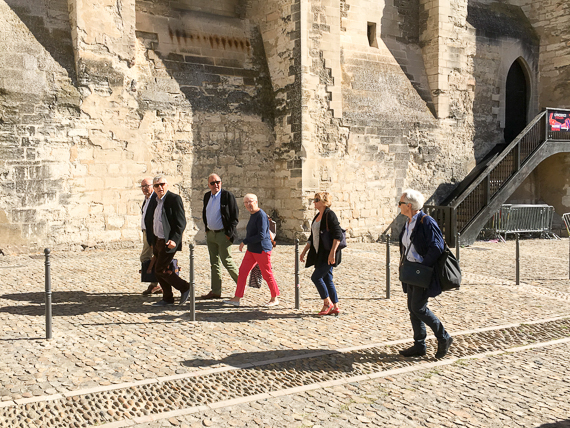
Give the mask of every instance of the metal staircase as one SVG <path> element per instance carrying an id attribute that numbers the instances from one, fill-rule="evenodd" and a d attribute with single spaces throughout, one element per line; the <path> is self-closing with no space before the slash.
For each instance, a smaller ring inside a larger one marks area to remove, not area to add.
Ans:
<path id="1" fill-rule="evenodd" d="M 547 109 L 534 118 L 516 138 L 499 154 L 489 159 L 487 165 L 476 175 L 471 174 L 467 178 L 467 183 L 463 183 L 458 186 L 459 191 L 455 197 L 448 198 L 444 205 L 424 205 L 425 212 L 436 219 L 442 230 L 448 245 L 452 246 L 456 244 L 457 233 L 460 233 L 460 244 L 469 245 L 473 243 L 482 228 L 490 218 L 519 186 L 530 173 L 545 159 L 555 154 L 563 152 L 570 152 L 570 130 L 558 130 L 550 125 L 551 117 L 555 112 L 570 113 L 570 110 L 558 109 Z"/>

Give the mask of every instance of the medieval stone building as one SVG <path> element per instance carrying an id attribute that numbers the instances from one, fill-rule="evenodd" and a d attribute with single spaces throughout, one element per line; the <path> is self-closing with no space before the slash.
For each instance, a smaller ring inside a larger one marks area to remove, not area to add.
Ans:
<path id="1" fill-rule="evenodd" d="M 314 211 L 309 200 L 315 191 L 328 190 L 334 194 L 334 208 L 351 237 L 374 241 L 389 228 L 397 214 L 396 202 L 402 189 L 409 186 L 422 190 L 436 204 L 445 198 L 489 152 L 512 140 L 544 107 L 570 108 L 570 1 L 561 0 L 0 0 L 0 246 L 18 249 L 45 246 L 67 248 L 139 241 L 141 191 L 137 186 L 142 178 L 162 173 L 185 201 L 189 223 L 187 239 L 199 234 L 202 198 L 209 172 L 215 171 L 238 197 L 250 192 L 258 194 L 261 206 L 278 220 L 282 239 L 306 234 Z M 547 201 L 561 213 L 570 210 L 570 157 L 563 153 L 548 158 L 531 172 L 512 198 L 527 202 Z"/>

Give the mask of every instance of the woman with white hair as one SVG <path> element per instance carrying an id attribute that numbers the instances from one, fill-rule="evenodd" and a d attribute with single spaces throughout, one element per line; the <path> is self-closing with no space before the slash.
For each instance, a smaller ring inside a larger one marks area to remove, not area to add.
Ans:
<path id="1" fill-rule="evenodd" d="M 265 306 L 274 306 L 279 305 L 278 297 L 280 293 L 272 271 L 271 260 L 271 251 L 273 248 L 269 228 L 269 219 L 267 215 L 258 205 L 258 199 L 256 195 L 247 193 L 244 197 L 244 205 L 251 215 L 246 228 L 246 238 L 240 243 L 239 250 L 242 251 L 244 246 L 247 245 L 247 250 L 240 266 L 235 295 L 232 299 L 223 301 L 223 303 L 239 307 L 240 305 L 240 300 L 244 295 L 247 277 L 256 264 L 259 265 L 263 279 L 267 282 L 271 294 L 271 298 Z"/>
<path id="2" fill-rule="evenodd" d="M 403 261 L 411 262 L 433 267 L 444 250 L 444 241 L 440 228 L 435 220 L 421 211 L 425 198 L 419 191 L 408 189 L 403 191 L 398 205 L 403 215 L 409 217 L 399 236 L 400 252 Z M 434 273 L 427 288 L 402 282 L 403 290 L 407 295 L 407 303 L 414 335 L 414 346 L 399 352 L 406 357 L 422 356 L 426 354 L 426 346 L 425 342 L 426 334 L 426 324 L 431 328 L 438 342 L 438 347 L 435 357 L 442 358 L 446 355 L 454 339 L 447 333 L 442 323 L 427 306 L 429 297 L 434 297 L 442 293 L 438 275 Z"/>

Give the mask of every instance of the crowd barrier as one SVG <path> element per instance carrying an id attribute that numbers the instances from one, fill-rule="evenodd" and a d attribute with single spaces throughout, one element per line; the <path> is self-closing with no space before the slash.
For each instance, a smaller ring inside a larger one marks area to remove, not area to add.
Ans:
<path id="1" fill-rule="evenodd" d="M 507 239 L 508 234 L 540 233 L 541 238 L 560 239 L 552 230 L 552 225 L 555 211 L 552 206 L 540 204 L 504 204 L 492 218 L 484 229 L 484 232 L 493 234 L 497 238 L 503 241 Z"/>

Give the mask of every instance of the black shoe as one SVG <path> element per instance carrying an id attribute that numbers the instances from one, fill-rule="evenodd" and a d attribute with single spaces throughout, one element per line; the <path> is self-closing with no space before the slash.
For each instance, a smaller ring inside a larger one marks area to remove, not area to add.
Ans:
<path id="1" fill-rule="evenodd" d="M 402 350 L 399 351 L 399 354 L 405 357 L 409 357 L 424 356 L 426 355 L 426 350 L 413 346 L 412 347 Z"/>
<path id="2" fill-rule="evenodd" d="M 184 305 L 187 301 L 189 297 L 190 291 L 189 289 L 181 294 L 181 296 L 179 304 L 180 306 Z"/>
<path id="3" fill-rule="evenodd" d="M 450 347 L 453 342 L 453 338 L 449 337 L 448 339 L 443 342 L 438 342 L 438 349 L 435 355 L 435 358 L 440 359 L 444 357 L 447 353 Z"/>
<path id="4" fill-rule="evenodd" d="M 174 304 L 174 303 L 169 302 L 162 300 L 159 301 L 154 303 L 151 305 L 157 307 L 170 306 Z"/>

